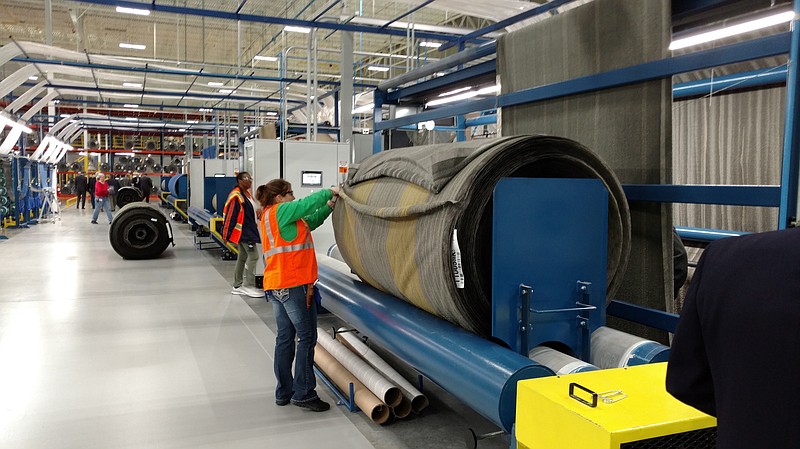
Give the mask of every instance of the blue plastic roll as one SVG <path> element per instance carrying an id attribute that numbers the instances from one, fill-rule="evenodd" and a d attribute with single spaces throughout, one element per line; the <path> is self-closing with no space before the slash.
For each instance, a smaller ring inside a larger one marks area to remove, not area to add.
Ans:
<path id="1" fill-rule="evenodd" d="M 187 199 L 188 193 L 188 178 L 186 174 L 180 174 L 172 177 L 169 182 L 168 189 L 171 195 L 179 199 Z"/>
<path id="2" fill-rule="evenodd" d="M 554 375 L 552 370 L 525 357 L 429 314 L 424 311 L 355 279 L 346 264 L 318 253 L 319 269 L 319 288 L 325 308 L 352 325 L 386 349 L 507 432 L 511 432 L 516 414 L 516 384 L 520 380 Z"/>

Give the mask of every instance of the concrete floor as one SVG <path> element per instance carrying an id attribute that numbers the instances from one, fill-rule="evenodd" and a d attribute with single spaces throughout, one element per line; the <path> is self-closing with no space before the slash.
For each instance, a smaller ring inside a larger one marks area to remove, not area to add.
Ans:
<path id="1" fill-rule="evenodd" d="M 278 448 L 463 448 L 467 428 L 480 433 L 495 431 L 495 426 L 431 383 L 424 384 L 432 405 L 420 416 L 378 427 L 361 413 L 351 413 L 341 406 L 324 413 L 314 413 L 294 407 L 279 407 L 274 404 L 272 361 L 275 328 L 271 306 L 264 301 L 229 294 L 234 262 L 220 260 L 218 251 L 200 251 L 193 248 L 190 226 L 173 223 L 176 244 L 155 261 L 125 261 L 110 248 L 107 224 L 90 225 L 91 210 L 63 210 L 61 220 L 7 233 L 11 239 L 0 241 L 0 260 L 6 262 L 0 280 L 0 448 Z M 479 448 L 508 448 L 507 440 L 481 440 Z M 321 327 L 342 325 L 334 316 L 321 316 Z M 389 360 L 412 380 L 417 375 L 398 361 Z M 318 391 L 323 399 L 336 402 L 321 382 Z"/>

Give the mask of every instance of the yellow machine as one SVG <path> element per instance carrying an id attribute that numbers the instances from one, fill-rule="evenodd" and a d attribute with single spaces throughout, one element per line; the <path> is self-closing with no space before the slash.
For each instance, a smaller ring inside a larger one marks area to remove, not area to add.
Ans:
<path id="1" fill-rule="evenodd" d="M 525 380 L 518 383 L 517 398 L 516 438 L 519 449 L 618 449 L 673 448 L 711 449 L 716 447 L 716 419 L 678 401 L 665 391 L 666 362 L 625 368 L 601 370 L 574 374 Z"/>

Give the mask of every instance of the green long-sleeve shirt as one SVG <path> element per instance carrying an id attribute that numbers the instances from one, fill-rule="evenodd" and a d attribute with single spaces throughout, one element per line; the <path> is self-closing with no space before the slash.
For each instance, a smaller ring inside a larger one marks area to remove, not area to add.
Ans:
<path id="1" fill-rule="evenodd" d="M 302 218 L 306 221 L 312 231 L 320 226 L 331 213 L 332 209 L 327 206 L 327 201 L 333 198 L 333 192 L 327 188 L 314 193 L 304 198 L 286 203 L 281 203 L 277 205 L 276 215 L 278 221 L 280 236 L 287 241 L 291 241 L 297 237 L 297 228 L 296 221 Z"/>

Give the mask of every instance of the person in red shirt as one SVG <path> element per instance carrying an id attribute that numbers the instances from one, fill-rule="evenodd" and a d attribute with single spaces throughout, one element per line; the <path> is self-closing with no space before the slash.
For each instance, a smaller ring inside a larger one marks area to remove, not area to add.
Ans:
<path id="1" fill-rule="evenodd" d="M 109 198 L 109 190 L 105 175 L 102 173 L 96 173 L 96 180 L 94 192 L 95 198 L 95 206 L 91 223 L 97 224 L 97 220 L 101 207 L 105 210 L 110 225 L 113 218 Z"/>

